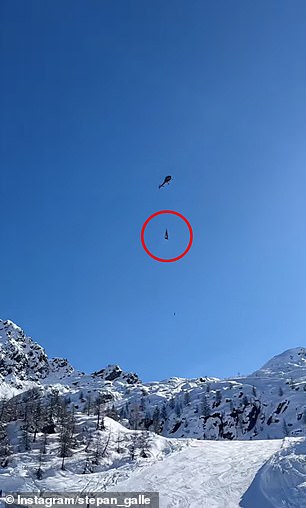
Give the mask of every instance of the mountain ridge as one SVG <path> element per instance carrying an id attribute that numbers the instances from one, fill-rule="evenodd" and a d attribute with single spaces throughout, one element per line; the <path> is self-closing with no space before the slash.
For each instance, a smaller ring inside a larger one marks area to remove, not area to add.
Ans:
<path id="1" fill-rule="evenodd" d="M 24 348 L 27 356 L 32 349 L 39 353 L 39 360 L 42 361 L 50 362 L 49 373 L 59 372 L 63 367 L 62 376 L 74 373 L 81 375 L 90 375 L 104 378 L 111 381 L 123 375 L 131 382 L 141 381 L 135 372 L 124 372 L 118 364 L 110 364 L 99 370 L 88 374 L 78 371 L 69 363 L 67 359 L 61 357 L 49 358 L 44 348 L 30 337 L 26 335 L 23 329 L 10 320 L 4 320 L 0 319 L 0 362 L 8 352 L 7 348 L 3 347 L 9 343 L 15 346 L 15 350 Z M 299 346 L 297 347 L 288 349 L 281 353 L 274 356 L 266 362 L 263 366 L 252 373 L 245 376 L 233 376 L 227 379 L 250 378 L 261 375 L 271 376 L 284 375 L 301 369 L 306 372 L 306 348 Z M 188 378 L 180 376 L 173 376 L 156 382 L 168 381 L 171 379 L 203 379 L 204 376 Z M 40 374 L 46 374 L 42 369 L 42 372 L 37 364 L 32 366 L 38 379 Z M 223 378 L 209 377 L 216 380 Z M 0 365 L 0 374 L 2 374 L 1 369 L 1 362 Z M 17 363 L 20 360 L 18 356 Z M 16 359 L 13 356 L 12 360 Z"/>
<path id="2" fill-rule="evenodd" d="M 0 396 L 10 398 L 36 387 L 46 394 L 55 389 L 63 396 L 69 395 L 72 403 L 79 406 L 79 400 L 88 397 L 100 396 L 108 407 L 112 407 L 118 419 L 130 428 L 145 428 L 167 437 L 191 437 L 201 439 L 256 439 L 279 438 L 289 435 L 298 436 L 306 434 L 306 402 L 303 395 L 306 390 L 306 349 L 301 347 L 286 351 L 266 362 L 262 368 L 248 376 L 223 379 L 203 377 L 190 379 L 186 378 L 172 377 L 163 381 L 143 383 L 136 374 L 123 371 L 118 365 L 110 365 L 91 374 L 85 374 L 74 369 L 66 359 L 56 358 L 49 359 L 44 349 L 25 334 L 23 330 L 11 321 L 0 321 Z"/>

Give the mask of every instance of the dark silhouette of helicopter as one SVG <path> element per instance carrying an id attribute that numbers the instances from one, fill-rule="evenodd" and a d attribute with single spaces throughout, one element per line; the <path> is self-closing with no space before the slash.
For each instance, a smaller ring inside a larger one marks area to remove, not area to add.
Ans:
<path id="1" fill-rule="evenodd" d="M 159 184 L 159 189 L 165 185 L 166 183 L 169 184 L 172 178 L 170 175 L 168 176 L 166 176 L 162 184 L 160 186 Z"/>

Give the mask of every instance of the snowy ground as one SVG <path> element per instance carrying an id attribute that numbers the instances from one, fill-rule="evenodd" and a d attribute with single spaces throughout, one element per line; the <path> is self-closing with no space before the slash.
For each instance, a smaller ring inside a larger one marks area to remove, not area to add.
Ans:
<path id="1" fill-rule="evenodd" d="M 160 508 L 306 508 L 306 443 L 304 439 L 288 438 L 284 440 L 247 441 L 204 441 L 189 439 L 171 440 L 155 435 L 152 445 L 151 458 L 144 460 L 113 462 L 108 469 L 91 474 L 81 474 L 75 458 L 67 459 L 67 471 L 61 471 L 55 459 L 45 479 L 38 481 L 31 472 L 31 464 L 34 472 L 36 464 L 33 453 L 23 457 L 23 461 L 10 470 L 0 470 L 0 487 L 5 493 L 14 492 L 61 492 L 144 491 L 158 491 L 160 495 Z M 113 422 L 112 429 L 122 431 L 120 424 Z M 126 430 L 126 434 L 133 434 Z"/>
<path id="2" fill-rule="evenodd" d="M 118 487 L 122 491 L 131 491 L 144 490 L 160 492 L 160 508 L 181 507 L 210 508 L 306 508 L 306 471 L 305 444 L 294 440 L 288 441 L 272 440 L 270 441 L 237 442 L 191 441 L 188 448 L 168 457 L 162 462 L 154 464 L 150 469 L 137 472 L 126 481 L 122 482 Z"/>

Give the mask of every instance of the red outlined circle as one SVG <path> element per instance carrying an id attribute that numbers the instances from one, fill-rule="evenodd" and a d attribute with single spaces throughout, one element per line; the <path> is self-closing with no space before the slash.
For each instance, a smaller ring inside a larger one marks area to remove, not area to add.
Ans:
<path id="1" fill-rule="evenodd" d="M 147 254 L 152 258 L 157 261 L 162 262 L 173 262 L 177 261 L 182 258 L 187 254 L 191 247 L 193 242 L 193 231 L 191 226 L 189 222 L 183 215 L 178 212 L 171 210 L 163 210 L 156 212 L 149 217 L 145 222 L 142 227 L 141 232 L 141 242 L 144 249 Z M 183 253 L 178 256 L 174 258 L 166 259 L 158 257 L 151 253 L 147 247 L 145 243 L 144 236 L 146 228 L 150 221 L 157 216 L 162 214 L 172 214 L 177 216 L 183 220 L 186 224 L 188 228 L 190 237 L 187 247 Z"/>

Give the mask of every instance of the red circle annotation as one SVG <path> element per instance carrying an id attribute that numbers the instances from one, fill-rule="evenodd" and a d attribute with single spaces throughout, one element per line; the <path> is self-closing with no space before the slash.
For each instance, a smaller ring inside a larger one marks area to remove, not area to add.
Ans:
<path id="1" fill-rule="evenodd" d="M 157 261 L 162 262 L 173 262 L 177 261 L 185 256 L 189 251 L 192 245 L 193 241 L 193 231 L 191 226 L 189 222 L 183 215 L 178 212 L 171 210 L 161 210 L 156 212 L 149 217 L 145 222 L 142 227 L 141 232 L 141 242 L 144 249 L 147 254 L 152 258 Z M 144 237 L 146 228 L 150 221 L 157 216 L 163 214 L 172 214 L 177 216 L 183 220 L 186 224 L 188 228 L 190 237 L 189 242 L 184 252 L 178 256 L 173 258 L 166 259 L 155 256 L 147 247 L 145 241 Z"/>

